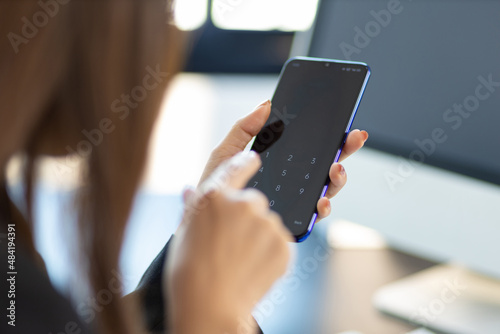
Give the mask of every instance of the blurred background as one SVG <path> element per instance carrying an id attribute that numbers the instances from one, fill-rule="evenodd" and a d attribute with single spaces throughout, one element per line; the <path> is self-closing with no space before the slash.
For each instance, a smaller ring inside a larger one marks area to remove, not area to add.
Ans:
<path id="1" fill-rule="evenodd" d="M 405 333 L 422 326 L 443 333 L 500 333 L 500 265 L 497 258 L 500 253 L 500 130 L 500 2 L 491 0 L 472 1 L 378 0 L 176 0 L 175 7 L 175 25 L 190 33 L 190 53 L 187 57 L 185 71 L 175 77 L 165 98 L 150 149 L 150 159 L 130 221 L 122 261 L 126 290 L 132 291 L 144 271 L 177 227 L 182 213 L 181 192 L 187 186 L 195 186 L 211 151 L 236 121 L 272 95 L 283 63 L 291 56 L 307 56 L 364 61 L 371 66 L 372 76 L 353 127 L 369 130 L 368 146 L 344 163 L 349 177 L 348 186 L 332 201 L 333 214 L 316 226 L 311 237 L 303 243 L 289 246 L 298 254 L 289 272 L 257 306 L 254 315 L 266 333 Z M 40 231 L 37 246 L 46 260 L 51 279 L 60 290 L 67 291 L 72 285 L 61 244 L 68 243 L 63 231 L 65 223 L 74 218 L 71 213 L 71 196 L 78 184 L 78 165 L 65 159 L 44 161 L 41 167 L 42 180 L 37 187 L 36 214 Z M 10 165 L 10 179 L 15 183 L 18 167 L 15 161 Z"/>

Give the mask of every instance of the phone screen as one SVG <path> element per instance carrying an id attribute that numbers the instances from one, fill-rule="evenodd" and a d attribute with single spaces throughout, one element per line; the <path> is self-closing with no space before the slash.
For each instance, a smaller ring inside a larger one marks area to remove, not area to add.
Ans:
<path id="1" fill-rule="evenodd" d="M 331 164 L 337 160 L 355 114 L 370 73 L 368 66 L 362 63 L 310 58 L 295 58 L 288 61 L 283 68 L 276 90 L 272 99 L 272 109 L 271 114 L 264 127 L 256 137 L 251 149 L 260 154 L 263 165 L 246 186 L 261 190 L 268 198 L 271 209 L 280 214 L 285 224 L 298 241 L 304 240 L 311 231 L 317 216 L 316 206 L 318 200 L 326 191 L 329 180 L 328 174 Z"/>

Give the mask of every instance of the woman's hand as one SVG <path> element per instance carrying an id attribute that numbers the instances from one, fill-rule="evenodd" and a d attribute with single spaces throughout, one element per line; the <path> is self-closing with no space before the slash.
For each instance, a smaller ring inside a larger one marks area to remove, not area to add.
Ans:
<path id="1" fill-rule="evenodd" d="M 200 185 L 220 164 L 244 149 L 253 137 L 257 135 L 267 120 L 271 111 L 271 102 L 268 100 L 261 104 L 250 114 L 236 122 L 232 129 L 222 142 L 215 148 L 211 155 L 200 180 Z M 343 167 L 340 163 L 336 163 L 331 166 L 329 175 L 331 181 L 329 185 L 328 190 L 324 197 L 320 199 L 317 204 L 318 214 L 318 221 L 328 216 L 331 212 L 330 199 L 338 193 L 346 183 L 347 176 Z M 350 132 L 347 139 L 338 162 L 340 162 L 360 149 L 368 138 L 368 133 L 357 129 Z"/>
<path id="2" fill-rule="evenodd" d="M 184 193 L 185 209 L 183 221 L 173 242 L 168 261 L 165 290 L 168 298 L 169 321 L 172 325 L 172 333 L 178 334 L 191 333 L 236 333 L 244 329 L 247 334 L 256 324 L 247 321 L 256 302 L 260 300 L 278 278 L 285 273 L 290 255 L 287 243 L 293 239 L 283 224 L 278 214 L 270 210 L 265 196 L 259 191 L 252 189 L 241 190 L 261 166 L 260 158 L 254 151 L 238 154 L 222 163 L 217 169 L 201 183 L 196 191 L 188 190 Z"/>

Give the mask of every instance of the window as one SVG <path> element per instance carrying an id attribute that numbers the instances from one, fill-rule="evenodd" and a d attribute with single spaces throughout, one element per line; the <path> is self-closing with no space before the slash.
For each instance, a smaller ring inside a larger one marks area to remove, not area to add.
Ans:
<path id="1" fill-rule="evenodd" d="M 215 26 L 221 29 L 234 30 L 246 30 L 265 31 L 272 30 L 291 31 L 306 30 L 312 25 L 318 5 L 318 0 L 212 0 L 210 10 L 211 20 Z M 175 21 L 179 28 L 185 30 L 193 30 L 199 28 L 207 19 L 209 0 L 175 0 L 174 9 L 176 18 Z"/>
<path id="2" fill-rule="evenodd" d="M 174 13 L 174 21 L 178 28 L 182 30 L 194 30 L 199 28 L 205 23 L 207 19 L 208 5 L 208 0 L 176 0 L 173 5 Z"/>

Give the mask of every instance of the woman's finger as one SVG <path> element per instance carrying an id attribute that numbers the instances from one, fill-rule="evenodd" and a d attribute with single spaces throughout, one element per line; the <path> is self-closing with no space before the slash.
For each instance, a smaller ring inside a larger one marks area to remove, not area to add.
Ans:
<path id="1" fill-rule="evenodd" d="M 368 138 L 368 134 L 365 130 L 361 131 L 357 129 L 351 131 L 348 136 L 345 144 L 342 151 L 339 161 L 340 162 L 344 160 L 351 155 L 360 149 L 364 144 Z"/>
<path id="2" fill-rule="evenodd" d="M 327 191 L 325 197 L 330 199 L 336 195 L 343 187 L 347 181 L 347 176 L 346 172 L 344 168 L 341 164 L 337 163 L 331 166 L 329 174 L 330 180 Z"/>
<path id="3" fill-rule="evenodd" d="M 264 125 L 270 115 L 271 109 L 271 104 L 270 100 L 266 100 L 258 106 L 249 114 L 243 118 L 237 121 L 225 138 L 223 140 L 219 146 L 221 148 L 225 151 L 233 150 L 232 154 L 235 154 L 244 149 L 253 137 L 257 135 Z"/>
<path id="4" fill-rule="evenodd" d="M 258 106 L 249 114 L 243 118 L 237 121 L 230 131 L 223 140 L 212 153 L 200 179 L 199 184 L 200 185 L 215 171 L 217 167 L 225 161 L 243 150 L 255 135 L 261 130 L 270 114 L 271 110 L 271 102 L 267 100 Z"/>
<path id="5" fill-rule="evenodd" d="M 223 189 L 228 187 L 236 189 L 242 189 L 261 166 L 261 161 L 259 155 L 253 151 L 247 152 L 240 152 L 220 165 L 200 186 L 200 190 L 202 194 L 215 189 Z"/>
<path id="6" fill-rule="evenodd" d="M 318 217 L 316 221 L 316 223 L 318 222 L 322 219 L 330 215 L 331 211 L 331 205 L 330 200 L 326 197 L 321 197 L 317 204 Z"/>

